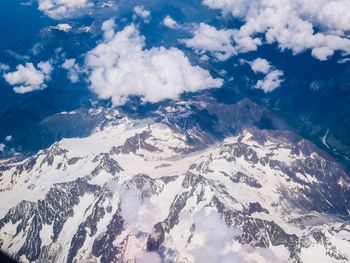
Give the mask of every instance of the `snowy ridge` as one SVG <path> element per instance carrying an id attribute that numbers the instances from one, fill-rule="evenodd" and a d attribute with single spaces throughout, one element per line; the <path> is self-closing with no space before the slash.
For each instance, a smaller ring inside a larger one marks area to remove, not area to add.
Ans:
<path id="1" fill-rule="evenodd" d="M 350 260 L 350 230 L 349 219 L 350 181 L 347 175 L 335 162 L 309 142 L 300 138 L 290 131 L 274 130 L 263 130 L 255 127 L 259 120 L 251 118 L 245 123 L 240 120 L 251 114 L 251 110 L 244 112 L 249 104 L 255 116 L 267 116 L 263 109 L 247 101 L 242 101 L 235 105 L 222 107 L 211 104 L 203 105 L 209 113 L 180 104 L 161 108 L 152 116 L 142 119 L 131 118 L 119 112 L 110 113 L 92 135 L 85 138 L 65 139 L 38 153 L 25 159 L 16 158 L 0 161 L 0 248 L 21 262 L 90 262 L 315 262 L 316 257 L 321 262 L 346 262 Z M 204 127 L 202 120 L 222 111 L 234 113 L 234 117 L 221 114 L 225 119 L 215 118 L 215 130 Z M 92 114 L 101 114 L 101 110 L 97 110 Z"/>

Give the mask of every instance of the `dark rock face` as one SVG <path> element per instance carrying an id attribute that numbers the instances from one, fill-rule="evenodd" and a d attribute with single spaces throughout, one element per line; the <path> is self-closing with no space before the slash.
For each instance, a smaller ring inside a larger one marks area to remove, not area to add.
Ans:
<path id="1" fill-rule="evenodd" d="M 123 146 L 118 147 L 115 151 L 117 154 L 120 153 L 126 154 L 130 153 L 134 153 L 135 154 L 138 149 L 144 149 L 148 151 L 153 152 L 159 151 L 159 149 L 152 145 L 147 143 L 146 139 L 150 138 L 151 134 L 147 131 L 146 131 L 139 134 L 138 133 L 134 136 L 127 139 L 125 142 Z"/>
<path id="2" fill-rule="evenodd" d="M 0 252 L 0 262 L 5 263 L 16 263 L 16 261 L 11 258 L 7 255 L 2 252 Z"/>
<path id="3" fill-rule="evenodd" d="M 270 132 L 253 129 L 248 130 L 253 134 L 253 140 L 257 142 L 266 141 L 271 137 L 277 139 L 291 141 L 294 143 L 289 145 L 289 150 L 293 153 L 298 152 L 307 156 L 303 159 L 297 159 L 289 165 L 281 161 L 274 159 L 273 155 L 258 158 L 256 152 L 251 147 L 244 143 L 240 142 L 225 144 L 220 148 L 220 154 L 228 161 L 235 163 L 237 158 L 242 158 L 253 165 L 258 164 L 268 167 L 273 170 L 280 171 L 289 181 L 297 183 L 303 186 L 296 193 L 287 188 L 281 188 L 280 190 L 284 198 L 286 198 L 295 205 L 301 208 L 329 214 L 340 214 L 345 216 L 349 215 L 350 204 L 348 200 L 350 200 L 350 193 L 349 188 L 344 188 L 339 183 L 339 179 L 344 180 L 344 184 L 349 185 L 350 180 L 344 171 L 333 161 L 329 157 L 325 159 L 322 157 L 326 154 L 320 151 L 313 145 L 309 142 L 302 140 L 289 132 L 276 131 Z M 232 181 L 236 183 L 240 182 L 259 189 L 261 185 L 255 178 L 245 176 L 241 171 L 233 175 L 229 175 Z M 312 157 L 316 152 L 322 159 Z M 210 164 L 210 156 L 206 165 Z M 308 179 L 309 175 L 313 180 Z M 328 190 L 333 188 L 333 192 Z M 304 177 L 300 179 L 300 175 Z"/>
<path id="4" fill-rule="evenodd" d="M 73 165 L 77 163 L 80 159 L 79 157 L 74 157 L 70 159 L 67 161 L 68 166 L 69 165 Z"/>
<path id="5" fill-rule="evenodd" d="M 108 173 L 112 174 L 114 176 L 118 173 L 122 171 L 123 171 L 123 169 L 119 164 L 119 163 L 112 158 L 111 157 L 107 152 L 95 157 L 94 162 L 99 162 L 99 163 L 96 168 L 92 171 L 91 175 L 92 177 L 96 176 L 103 170 L 104 170 Z"/>
<path id="6" fill-rule="evenodd" d="M 341 177 L 348 183 L 349 181 L 343 171 L 340 170 L 332 164 L 326 164 L 322 169 L 322 173 L 319 169 L 311 170 L 309 165 L 313 166 L 315 163 L 306 162 L 301 165 L 297 164 L 292 168 L 292 172 L 299 169 L 300 174 L 305 175 L 305 171 L 316 179 L 315 182 L 303 183 L 308 187 L 302 191 L 303 195 L 300 195 L 298 199 L 294 203 L 298 206 L 308 207 L 308 209 L 329 214 L 338 214 L 348 216 L 350 204 L 348 200 L 350 200 L 350 194 L 348 189 L 345 189 L 338 184 Z M 289 191 L 288 189 L 284 189 L 286 195 Z M 328 190 L 332 188 L 332 192 Z M 301 166 L 303 171 L 300 171 Z"/>
<path id="7" fill-rule="evenodd" d="M 230 179 L 235 183 L 243 183 L 249 185 L 251 187 L 257 188 L 261 188 L 262 187 L 261 185 L 256 179 L 249 177 L 243 173 L 242 172 L 238 172 L 233 175 L 230 176 Z"/>
<path id="8" fill-rule="evenodd" d="M 52 166 L 53 162 L 54 162 L 55 156 L 65 156 L 65 155 L 68 151 L 65 149 L 63 149 L 56 145 L 53 145 L 49 150 L 45 150 L 43 153 L 45 157 L 44 158 L 41 163 L 40 166 L 41 167 L 45 164 L 47 164 L 47 166 Z"/>
<path id="9" fill-rule="evenodd" d="M 91 212 L 84 222 L 79 225 L 78 230 L 73 237 L 69 251 L 68 257 L 67 258 L 67 262 L 73 262 L 73 260 L 77 255 L 79 250 L 83 245 L 86 239 L 87 234 L 91 237 L 95 236 L 97 229 L 97 225 L 101 219 L 105 216 L 106 210 L 102 204 L 105 200 L 108 192 L 103 191 L 94 206 Z"/>
<path id="10" fill-rule="evenodd" d="M 170 208 L 168 217 L 163 221 L 156 224 L 153 229 L 153 233 L 148 237 L 147 246 L 147 251 L 156 251 L 160 252 L 166 235 L 172 230 L 175 225 L 179 223 L 179 215 L 183 209 L 184 209 L 189 198 L 193 196 L 195 192 L 199 193 L 198 189 L 203 189 L 203 187 L 209 187 L 218 194 L 212 198 L 212 204 L 225 221 L 228 226 L 243 233 L 235 238 L 242 244 L 250 244 L 254 246 L 268 248 L 266 247 L 283 245 L 292 251 L 299 241 L 297 236 L 288 234 L 279 226 L 272 221 L 261 220 L 250 216 L 251 213 L 258 212 L 268 213 L 267 209 L 263 209 L 259 203 L 251 203 L 251 204 L 247 212 L 243 211 L 233 211 L 229 208 L 221 201 L 226 191 L 224 185 L 213 185 L 212 181 L 208 180 L 201 176 L 197 176 L 189 172 L 188 171 L 183 181 L 182 186 L 188 190 L 176 196 Z M 206 201 L 200 198 L 197 198 L 197 205 Z"/>
<path id="11" fill-rule="evenodd" d="M 283 245 L 287 247 L 293 248 L 298 240 L 297 235 L 292 235 L 286 234 L 282 228 L 273 222 L 250 217 L 246 215 L 231 211 L 227 211 L 224 213 L 224 217 L 227 224 L 235 229 L 240 229 L 242 233 L 237 239 L 244 244 L 253 244 L 254 246 L 265 247 Z"/>
<path id="12" fill-rule="evenodd" d="M 189 192 L 184 192 L 184 193 L 177 195 L 170 208 L 169 214 L 167 218 L 165 220 L 166 228 L 167 232 L 175 226 L 176 223 L 177 225 L 179 218 L 179 214 L 185 206 L 188 198 L 190 194 Z"/>
<path id="13" fill-rule="evenodd" d="M 263 212 L 264 213 L 269 214 L 269 211 L 268 210 L 263 208 L 260 204 L 261 203 L 253 202 L 255 203 L 250 203 L 248 208 L 247 210 L 247 214 L 250 215 L 253 213 L 259 213 Z"/>
<path id="14" fill-rule="evenodd" d="M 155 180 L 153 179 L 149 176 L 145 174 L 137 174 L 131 179 L 125 182 L 124 185 L 129 188 L 135 188 L 140 190 L 142 199 L 150 198 L 151 196 L 159 194 L 164 188 L 164 183 L 160 180 Z"/>
<path id="15" fill-rule="evenodd" d="M 101 263 L 120 262 L 122 255 L 123 250 L 122 246 L 115 246 L 113 243 L 119 234 L 120 235 L 123 229 L 124 220 L 120 214 L 120 210 L 119 208 L 115 214 L 114 214 L 112 219 L 107 228 L 106 232 L 103 233 L 96 238 L 93 244 L 92 250 L 92 254 L 96 257 L 101 257 Z"/>
<path id="16" fill-rule="evenodd" d="M 154 226 L 153 231 L 154 232 L 150 235 L 149 235 L 147 243 L 147 251 L 151 251 L 150 252 L 159 250 L 163 242 L 164 242 L 165 234 L 164 227 L 163 229 L 162 223 L 158 223 Z"/>
<path id="17" fill-rule="evenodd" d="M 207 97 L 202 97 L 198 100 L 194 99 L 188 103 L 191 107 L 177 105 L 176 102 L 170 102 L 168 106 L 175 108 L 176 110 L 172 112 L 167 112 L 165 107 L 161 107 L 157 110 L 163 113 L 158 117 L 157 121 L 165 121 L 171 127 L 177 131 L 186 134 L 189 144 L 196 149 L 200 149 L 221 140 L 226 137 L 234 135 L 249 127 L 257 127 L 261 129 L 265 129 L 276 130 L 289 128 L 282 119 L 279 118 L 269 111 L 246 98 L 233 105 L 220 104 Z M 266 123 L 269 123 L 268 128 Z"/>
<path id="18" fill-rule="evenodd" d="M 62 229 L 68 218 L 74 216 L 74 206 L 79 204 L 80 197 L 87 193 L 93 193 L 98 190 L 98 186 L 90 185 L 85 179 L 79 179 L 72 182 L 59 184 L 55 185 L 46 195 L 44 200 L 39 200 L 37 203 L 25 201 L 20 202 L 17 206 L 10 210 L 3 219 L 0 220 L 0 229 L 4 227 L 6 223 L 18 224 L 16 233 L 20 234 L 21 232 L 25 233 L 26 240 L 16 256 L 17 260 L 23 255 L 25 255 L 29 261 L 35 261 L 39 256 L 41 252 L 41 243 L 40 232 L 44 225 L 52 225 L 53 231 L 52 241 L 56 241 Z"/>

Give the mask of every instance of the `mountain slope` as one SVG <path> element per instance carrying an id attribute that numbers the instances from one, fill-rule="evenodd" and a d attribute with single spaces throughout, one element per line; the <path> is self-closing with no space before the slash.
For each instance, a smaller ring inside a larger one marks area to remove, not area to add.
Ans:
<path id="1" fill-rule="evenodd" d="M 300 138 L 293 132 L 285 130 L 286 125 L 264 109 L 246 99 L 234 105 L 220 105 L 209 102 L 187 104 L 179 102 L 161 107 L 146 119 L 131 118 L 117 110 L 106 110 L 104 119 L 94 133 L 85 138 L 66 139 L 56 143 L 49 148 L 27 158 L 18 157 L 1 161 L 0 166 L 0 248 L 22 262 L 247 262 L 314 262 L 318 259 L 323 262 L 345 262 L 350 260 L 350 229 L 349 220 L 350 181 L 345 172 L 328 156 L 309 142 Z M 263 130 L 267 122 L 270 130 Z"/>

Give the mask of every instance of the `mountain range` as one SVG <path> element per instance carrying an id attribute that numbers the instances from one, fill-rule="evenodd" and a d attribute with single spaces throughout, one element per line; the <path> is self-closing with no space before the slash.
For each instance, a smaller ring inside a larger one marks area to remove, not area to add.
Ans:
<path id="1" fill-rule="evenodd" d="M 163 104 L 142 118 L 117 108 L 97 108 L 84 111 L 64 112 L 59 116 L 68 121 L 84 117 L 97 125 L 94 131 L 87 137 L 64 139 L 32 155 L 22 155 L 0 160 L 0 249 L 20 262 L 243 262 L 350 262 L 350 180 L 345 170 L 326 153 L 309 141 L 302 138 L 282 120 L 268 110 L 246 99 L 233 104 L 220 104 L 204 96 L 187 100 L 178 100 Z"/>

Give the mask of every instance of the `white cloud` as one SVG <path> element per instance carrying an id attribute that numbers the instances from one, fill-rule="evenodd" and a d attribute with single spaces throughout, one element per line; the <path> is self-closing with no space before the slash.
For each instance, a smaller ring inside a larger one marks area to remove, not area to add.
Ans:
<path id="1" fill-rule="evenodd" d="M 327 1 L 322 1 L 321 0 L 322 4 L 319 3 L 318 11 L 317 20 L 320 24 L 328 29 L 332 30 L 349 31 L 350 29 L 350 12 L 349 14 L 350 6 L 350 1 L 347 0 Z"/>
<path id="2" fill-rule="evenodd" d="M 258 58 L 251 62 L 251 66 L 252 70 L 256 73 L 262 73 L 267 74 L 269 72 L 270 68 L 270 64 L 266 59 Z"/>
<path id="3" fill-rule="evenodd" d="M 320 47 L 316 48 L 313 48 L 311 54 L 316 58 L 322 61 L 324 61 L 326 60 L 334 54 L 334 50 L 327 47 Z"/>
<path id="4" fill-rule="evenodd" d="M 204 23 L 201 23 L 194 33 L 194 38 L 181 40 L 188 47 L 193 48 L 200 52 L 204 52 L 208 51 L 214 55 L 217 59 L 221 60 L 225 60 L 227 59 L 236 53 L 236 51 L 232 44 L 234 31 L 227 29 L 218 30 L 214 27 L 211 26 Z"/>
<path id="5" fill-rule="evenodd" d="M 179 27 L 178 23 L 171 17 L 168 15 L 164 18 L 163 23 L 164 25 L 169 28 L 174 29 Z"/>
<path id="6" fill-rule="evenodd" d="M 121 209 L 120 213 L 124 220 L 125 225 L 129 230 L 135 234 L 139 232 L 151 233 L 153 229 L 155 221 L 160 219 L 159 218 L 156 213 L 159 212 L 158 207 L 154 205 L 152 201 L 144 196 L 142 196 L 142 191 L 147 188 L 150 190 L 149 186 L 145 185 L 143 190 L 141 190 L 131 185 L 127 186 L 118 184 L 115 180 L 111 180 L 107 185 L 112 192 L 117 193 L 118 201 L 119 199 Z"/>
<path id="7" fill-rule="evenodd" d="M 14 91 L 21 94 L 29 92 L 36 90 L 40 90 L 46 88 L 46 81 L 50 80 L 50 76 L 52 71 L 52 64 L 48 61 L 46 62 L 40 62 L 36 67 L 31 63 L 27 63 L 24 65 L 19 65 L 16 67 L 16 71 L 5 74 L 4 75 L 5 80 L 11 85 L 14 86 Z"/>
<path id="8" fill-rule="evenodd" d="M 105 34 L 103 42 L 86 54 L 85 65 L 89 72 L 90 89 L 98 94 L 100 98 L 105 99 L 111 98 L 114 105 L 120 105 L 125 103 L 128 97 L 133 95 L 141 97 L 144 102 L 158 102 L 165 99 L 174 99 L 184 92 L 193 92 L 209 88 L 221 87 L 223 83 L 223 79 L 214 79 L 207 70 L 202 69 L 198 66 L 192 66 L 185 54 L 177 48 L 171 48 L 157 47 L 150 49 L 145 49 L 145 38 L 141 36 L 134 24 L 129 25 L 119 32 L 114 33 L 112 19 L 104 23 L 103 29 Z"/>
<path id="9" fill-rule="evenodd" d="M 112 40 L 115 34 L 114 27 L 115 29 L 115 24 L 113 19 L 109 19 L 109 20 L 104 21 L 101 28 L 104 33 L 104 40 Z"/>
<path id="10" fill-rule="evenodd" d="M 247 38 L 250 39 L 264 35 L 263 41 L 270 44 L 277 43 L 281 49 L 290 49 L 296 54 L 311 49 L 313 56 L 320 60 L 324 60 L 331 56 L 336 51 L 341 51 L 347 54 L 350 53 L 350 41 L 346 35 L 350 28 L 350 2 L 346 0 L 254 0 L 250 1 L 238 0 L 203 0 L 204 4 L 212 8 L 222 10 L 224 14 L 232 14 L 233 16 L 242 20 L 244 24 L 238 31 L 237 36 L 241 39 Z"/>
<path id="11" fill-rule="evenodd" d="M 265 75 L 264 79 L 258 81 L 254 88 L 260 89 L 267 93 L 271 92 L 278 88 L 284 81 L 283 77 L 284 75 L 283 71 L 275 69 L 273 66 L 271 66 L 270 62 L 265 59 L 261 58 L 258 58 L 251 62 L 245 61 L 242 62 L 245 63 L 249 63 L 251 68 L 256 74 L 259 73 L 265 74 Z"/>
<path id="12" fill-rule="evenodd" d="M 241 36 L 237 30 L 229 29 L 222 29 L 218 30 L 214 27 L 204 23 L 201 23 L 195 31 L 194 36 L 190 39 L 185 39 L 181 41 L 188 47 L 195 49 L 197 52 L 202 53 L 209 52 L 213 54 L 218 60 L 223 61 L 239 53 L 243 53 L 257 50 L 257 46 L 262 44 L 258 38 L 254 38 L 246 36 Z"/>
<path id="13" fill-rule="evenodd" d="M 62 65 L 62 68 L 66 69 L 68 71 L 67 76 L 68 74 L 68 78 L 72 83 L 76 83 L 79 82 L 80 78 L 80 74 L 82 74 L 83 70 L 83 69 L 77 64 L 75 59 L 66 59 Z"/>
<path id="14" fill-rule="evenodd" d="M 134 7 L 133 10 L 135 14 L 134 17 L 135 20 L 137 16 L 143 19 L 144 21 L 144 22 L 148 23 L 151 15 L 151 13 L 148 9 L 147 11 L 144 6 L 142 6 L 138 5 Z"/>
<path id="15" fill-rule="evenodd" d="M 13 137 L 12 139 L 12 135 L 9 135 L 5 137 L 5 141 L 8 142 L 12 141 Z"/>
<path id="16" fill-rule="evenodd" d="M 350 62 L 350 58 L 343 58 L 339 60 L 338 63 L 341 64 L 347 63 Z"/>
<path id="17" fill-rule="evenodd" d="M 5 144 L 1 143 L 0 144 L 0 152 L 3 152 L 6 146 Z"/>
<path id="18" fill-rule="evenodd" d="M 255 38 L 248 36 L 241 36 L 238 31 L 237 31 L 234 38 L 235 38 L 235 40 L 237 52 L 242 53 L 244 53 L 257 50 L 258 46 L 262 45 L 262 43 L 260 39 L 259 38 Z"/>
<path id="19" fill-rule="evenodd" d="M 154 252 L 146 252 L 141 255 L 141 256 L 137 258 L 136 262 L 141 263 L 161 263 L 162 261 L 162 260 L 158 254 Z"/>
<path id="20" fill-rule="evenodd" d="M 205 62 L 209 61 L 209 57 L 208 56 L 204 54 L 205 55 L 203 55 L 200 57 L 200 61 Z"/>
<path id="21" fill-rule="evenodd" d="M 74 14 L 87 8 L 93 6 L 93 4 L 92 0 L 39 0 L 39 10 L 43 12 L 48 16 L 55 19 L 60 19 L 68 17 L 74 15 Z"/>
<path id="22" fill-rule="evenodd" d="M 46 79 L 50 79 L 50 75 L 52 71 L 53 67 L 52 69 L 52 63 L 51 65 L 50 61 L 45 61 L 47 62 L 40 62 L 38 65 L 38 69 L 44 74 L 45 78 Z"/>
<path id="23" fill-rule="evenodd" d="M 30 60 L 30 56 L 26 55 L 23 55 L 16 52 L 12 50 L 7 50 L 6 52 L 13 57 L 18 60 L 22 60 L 25 61 Z"/>
<path id="24" fill-rule="evenodd" d="M 259 80 L 254 88 L 261 89 L 266 93 L 271 92 L 278 88 L 284 80 L 283 77 L 283 71 L 279 70 L 273 70 L 267 74 L 263 80 Z"/>
<path id="25" fill-rule="evenodd" d="M 139 212 L 141 204 L 141 194 L 139 190 L 137 189 L 126 189 L 122 192 L 121 197 L 121 201 L 122 199 L 121 206 L 121 214 L 126 223 L 132 226 L 132 224 L 139 220 Z"/>
<path id="26" fill-rule="evenodd" d="M 0 71 L 8 71 L 10 68 L 7 64 L 0 63 Z"/>
<path id="27" fill-rule="evenodd" d="M 187 247 L 188 251 L 194 258 L 196 262 L 209 262 L 213 263 L 234 262 L 248 262 L 244 257 L 237 253 L 233 252 L 231 247 L 235 242 L 234 238 L 237 234 L 234 230 L 229 228 L 216 212 L 211 212 L 207 213 L 203 210 L 198 212 L 193 216 L 194 220 L 195 230 L 191 239 L 191 243 Z"/>

